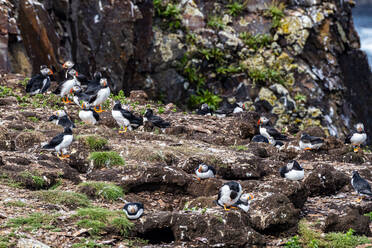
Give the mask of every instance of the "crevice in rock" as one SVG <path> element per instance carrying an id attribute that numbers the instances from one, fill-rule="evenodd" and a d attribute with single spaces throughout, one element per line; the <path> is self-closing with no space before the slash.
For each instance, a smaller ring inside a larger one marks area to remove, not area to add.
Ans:
<path id="1" fill-rule="evenodd" d="M 171 228 L 169 227 L 163 227 L 165 228 L 160 228 L 150 229 L 148 230 L 144 233 L 138 236 L 146 240 L 149 240 L 149 244 L 155 244 L 170 243 L 174 241 L 175 241 L 175 237 Z"/>
<path id="2" fill-rule="evenodd" d="M 186 186 L 184 187 L 178 186 L 180 185 L 170 184 L 150 183 L 144 183 L 144 184 L 132 186 L 128 187 L 128 192 L 132 192 L 134 193 L 146 191 L 151 192 L 155 191 L 159 191 L 167 193 L 180 194 L 186 194 Z"/>

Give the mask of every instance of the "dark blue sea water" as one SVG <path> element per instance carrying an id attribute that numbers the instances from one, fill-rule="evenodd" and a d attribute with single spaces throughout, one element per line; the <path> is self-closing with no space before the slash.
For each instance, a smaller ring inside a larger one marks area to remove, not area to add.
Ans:
<path id="1" fill-rule="evenodd" d="M 365 51 L 367 53 L 369 61 L 370 66 L 372 67 L 372 5 L 362 5 L 358 6 L 358 4 L 353 10 L 353 14 L 354 22 L 356 29 L 360 37 L 361 43 L 361 49 Z"/>

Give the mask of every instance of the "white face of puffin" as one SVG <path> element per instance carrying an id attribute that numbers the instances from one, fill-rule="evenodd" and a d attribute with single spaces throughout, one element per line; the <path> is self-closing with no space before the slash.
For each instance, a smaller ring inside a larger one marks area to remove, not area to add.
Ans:
<path id="1" fill-rule="evenodd" d="M 51 75 L 52 73 L 52 71 L 48 68 L 44 68 L 40 70 L 40 73 L 45 76 L 47 75 Z"/>
<path id="2" fill-rule="evenodd" d="M 253 195 L 252 194 L 244 193 L 246 194 L 242 194 L 240 198 L 241 201 L 245 203 L 249 202 L 248 201 L 253 199 Z"/>
<path id="3" fill-rule="evenodd" d="M 209 168 L 208 167 L 208 166 L 204 164 L 200 164 L 199 166 L 199 170 L 198 170 L 200 173 L 205 172 L 207 172 Z"/>
<path id="4" fill-rule="evenodd" d="M 359 124 L 355 124 L 357 125 L 355 126 L 357 131 L 360 132 L 364 132 L 364 125 L 361 123 L 357 123 Z"/>
<path id="5" fill-rule="evenodd" d="M 71 61 L 67 61 L 63 64 L 63 68 L 65 69 L 69 69 L 73 67 L 74 65 L 75 64 Z"/>
<path id="6" fill-rule="evenodd" d="M 128 207 L 128 213 L 133 214 L 135 214 L 138 210 L 137 205 L 131 205 L 129 206 Z"/>
<path id="7" fill-rule="evenodd" d="M 268 123 L 269 121 L 269 119 L 264 116 L 261 116 L 260 119 L 259 119 L 257 124 L 259 125 L 262 124 L 264 125 Z"/>
<path id="8" fill-rule="evenodd" d="M 100 84 L 102 87 L 106 87 L 107 83 L 107 79 L 105 78 L 101 78 L 100 80 Z"/>
<path id="9" fill-rule="evenodd" d="M 56 114 L 58 117 L 62 117 L 66 115 L 66 112 L 63 110 L 58 110 L 57 109 Z"/>

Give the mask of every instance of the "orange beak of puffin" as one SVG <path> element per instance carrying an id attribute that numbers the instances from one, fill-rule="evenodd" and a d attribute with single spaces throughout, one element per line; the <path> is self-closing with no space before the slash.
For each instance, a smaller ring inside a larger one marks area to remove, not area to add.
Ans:
<path id="1" fill-rule="evenodd" d="M 260 118 L 257 123 L 258 127 L 259 126 L 261 122 Z"/>
<path id="2" fill-rule="evenodd" d="M 247 200 L 253 200 L 254 198 L 255 197 L 251 194 L 249 194 L 249 199 Z"/>
<path id="3" fill-rule="evenodd" d="M 73 89 L 70 89 L 70 93 L 73 93 Z"/>
<path id="4" fill-rule="evenodd" d="M 68 68 L 67 67 L 66 63 L 64 63 L 63 66 L 64 69 Z"/>
<path id="5" fill-rule="evenodd" d="M 75 76 L 78 76 L 78 72 L 77 73 L 76 71 Z"/>
<path id="6" fill-rule="evenodd" d="M 202 172 L 201 167 L 199 167 L 198 172 L 201 173 Z"/>
<path id="7" fill-rule="evenodd" d="M 48 75 L 49 73 L 49 75 L 53 75 L 53 72 L 50 68 L 49 71 Z"/>

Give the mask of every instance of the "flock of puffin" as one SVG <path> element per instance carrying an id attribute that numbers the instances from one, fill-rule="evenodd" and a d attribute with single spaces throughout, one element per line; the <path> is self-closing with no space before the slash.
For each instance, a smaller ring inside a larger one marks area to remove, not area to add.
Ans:
<path id="1" fill-rule="evenodd" d="M 94 125 L 98 122 L 100 118 L 98 113 L 103 112 L 102 105 L 109 97 L 111 92 L 107 79 L 103 77 L 101 73 L 97 72 L 94 75 L 92 80 L 88 80 L 84 75 L 79 75 L 74 68 L 74 62 L 68 61 L 62 65 L 65 70 L 65 80 L 59 84 L 58 88 L 53 93 L 58 94 L 62 99 L 63 103 L 74 103 L 80 106 L 79 117 L 83 122 Z M 128 130 L 131 131 L 147 122 L 151 122 L 154 127 L 165 128 L 170 127 L 170 123 L 155 115 L 151 109 L 147 109 L 143 117 L 135 114 L 129 110 L 129 106 L 122 106 L 120 101 L 115 101 L 112 111 L 112 116 L 116 121 L 120 128 L 118 133 L 124 133 Z M 227 211 L 233 208 L 239 208 L 246 212 L 249 210 L 249 200 L 253 200 L 253 195 L 243 192 L 242 186 L 237 182 L 231 181 L 226 183 L 220 188 L 216 204 L 222 207 Z M 44 149 L 53 149 L 57 152 L 57 156 L 62 160 L 70 156 L 66 154 L 67 149 L 73 140 L 72 128 L 76 128 L 64 110 L 58 110 L 55 114 L 50 117 L 48 121 L 53 121 L 58 125 L 64 126 L 64 132 L 56 136 L 48 143 L 43 146 Z M 287 137 L 271 126 L 268 117 L 261 116 L 257 124 L 259 127 L 259 134 L 252 137 L 252 142 L 260 142 L 269 143 L 280 149 L 285 144 L 282 142 L 288 140 Z M 51 84 L 50 76 L 54 72 L 44 65 L 40 67 L 40 73 L 31 78 L 26 87 L 26 92 L 32 95 L 46 93 Z M 292 160 L 285 166 L 279 169 L 280 176 L 289 180 L 302 180 L 304 177 L 304 170 L 297 161 Z M 354 152 L 357 152 L 362 144 L 367 140 L 367 135 L 361 122 L 356 125 L 356 130 L 351 132 L 346 138 L 345 143 L 351 143 L 354 148 Z M 371 187 L 365 179 L 361 178 L 357 171 L 353 171 L 351 183 L 356 192 L 363 197 L 366 196 L 372 197 Z M 302 133 L 299 143 L 299 149 L 306 150 L 317 150 L 324 144 L 324 140 L 321 138 Z M 129 219 L 133 220 L 141 217 L 144 210 L 143 204 L 132 202 L 126 202 L 123 210 Z M 200 164 L 195 170 L 195 174 L 198 180 L 212 178 L 216 176 L 216 170 L 211 166 L 204 164 Z M 210 115 L 214 114 L 220 116 L 227 113 L 213 113 L 205 103 L 196 113 L 202 115 Z M 238 113 L 244 111 L 241 105 L 235 104 L 229 113 Z M 359 197 L 357 201 L 361 200 Z"/>

